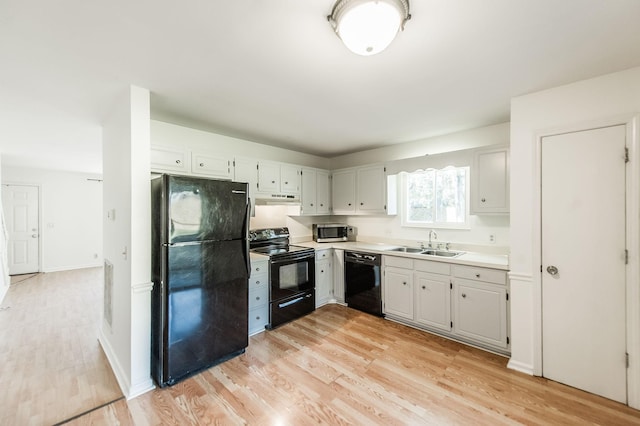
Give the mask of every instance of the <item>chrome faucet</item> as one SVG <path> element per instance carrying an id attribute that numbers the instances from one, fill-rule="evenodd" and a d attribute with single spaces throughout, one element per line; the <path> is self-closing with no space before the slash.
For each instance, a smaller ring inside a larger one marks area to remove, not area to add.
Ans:
<path id="1" fill-rule="evenodd" d="M 434 247 L 432 245 L 432 237 L 435 239 L 439 238 L 438 237 L 436 233 L 432 228 L 429 232 L 429 234 L 428 239 L 429 237 L 428 243 L 428 247 L 430 248 Z"/>

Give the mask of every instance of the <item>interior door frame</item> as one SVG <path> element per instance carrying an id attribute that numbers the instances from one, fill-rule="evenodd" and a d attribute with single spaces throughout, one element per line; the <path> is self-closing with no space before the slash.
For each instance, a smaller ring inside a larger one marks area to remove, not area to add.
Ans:
<path id="1" fill-rule="evenodd" d="M 532 219 L 533 217 L 533 247 L 532 302 L 533 320 L 534 374 L 542 377 L 542 273 L 540 267 L 542 263 L 542 214 L 541 209 L 542 185 L 542 139 L 545 137 L 620 125 L 626 125 L 626 145 L 628 149 L 629 161 L 626 168 L 626 236 L 628 255 L 628 263 L 626 267 L 626 331 L 627 351 L 630 360 L 627 372 L 627 404 L 633 408 L 640 409 L 640 134 L 640 114 L 628 114 L 544 130 L 536 133 L 533 203 Z"/>
<path id="2" fill-rule="evenodd" d="M 38 188 L 38 272 L 42 272 L 43 258 L 42 259 L 43 253 L 42 249 L 44 236 L 43 233 L 43 225 L 42 202 L 42 185 L 38 183 L 18 182 L 11 181 L 7 182 L 1 182 L 2 186 L 29 186 Z M 2 208 L 3 210 L 2 214 L 6 217 L 4 211 L 5 207 L 3 204 Z M 7 275 L 9 272 L 7 270 Z M 7 242 L 8 244 L 8 237 Z"/>

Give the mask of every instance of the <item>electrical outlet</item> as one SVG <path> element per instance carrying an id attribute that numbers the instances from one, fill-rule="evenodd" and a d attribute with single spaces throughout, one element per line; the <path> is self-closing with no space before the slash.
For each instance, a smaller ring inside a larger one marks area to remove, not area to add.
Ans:
<path id="1" fill-rule="evenodd" d="M 489 237 L 489 243 L 493 243 L 491 244 L 495 243 L 495 236 L 494 234 L 490 234 Z"/>

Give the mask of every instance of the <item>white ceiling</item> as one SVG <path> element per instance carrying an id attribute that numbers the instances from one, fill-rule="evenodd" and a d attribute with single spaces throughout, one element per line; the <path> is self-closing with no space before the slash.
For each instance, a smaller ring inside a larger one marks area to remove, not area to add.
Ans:
<path id="1" fill-rule="evenodd" d="M 329 156 L 508 121 L 510 97 L 640 65 L 640 0 L 412 0 L 412 19 L 387 50 L 376 56 L 362 57 L 350 53 L 337 38 L 326 20 L 335 0 L 186 0 L 102 0 L 0 0 L 0 147 L 4 165 L 32 166 L 100 172 L 100 123 L 119 93 L 131 83 L 151 90 L 153 118 L 324 156 Z"/>

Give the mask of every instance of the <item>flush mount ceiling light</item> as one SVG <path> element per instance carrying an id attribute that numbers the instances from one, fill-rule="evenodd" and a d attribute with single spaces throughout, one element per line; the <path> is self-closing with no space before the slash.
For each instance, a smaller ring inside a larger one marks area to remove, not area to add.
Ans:
<path id="1" fill-rule="evenodd" d="M 399 30 L 403 30 L 406 22 L 411 18 L 408 0 L 338 0 L 334 6 L 331 14 L 327 18 L 340 38 L 349 50 L 357 54 L 365 56 L 373 55 L 382 51 L 392 42 Z"/>

